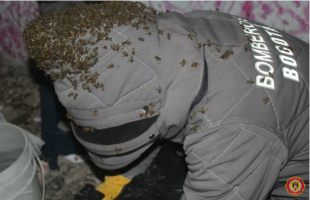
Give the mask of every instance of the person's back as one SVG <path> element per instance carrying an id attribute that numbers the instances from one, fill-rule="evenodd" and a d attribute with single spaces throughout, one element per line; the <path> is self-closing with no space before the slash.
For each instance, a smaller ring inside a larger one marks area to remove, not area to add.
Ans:
<path id="1" fill-rule="evenodd" d="M 184 144 L 186 159 L 189 170 L 184 185 L 184 194 L 181 199 L 279 199 L 308 197 L 308 166 L 309 120 L 308 113 L 309 99 L 308 78 L 309 70 L 309 56 L 307 44 L 278 30 L 240 18 L 214 11 L 197 11 L 183 15 L 173 12 L 154 16 L 155 11 L 140 4 L 120 2 L 116 3 L 108 2 L 101 5 L 86 7 L 80 7 L 47 17 L 39 18 L 37 23 L 50 24 L 51 31 L 43 34 L 53 34 L 51 42 L 60 45 L 58 41 L 72 42 L 65 48 L 47 49 L 55 52 L 49 61 L 39 47 L 33 49 L 34 36 L 29 35 L 36 27 L 34 22 L 25 32 L 26 43 L 30 49 L 30 55 L 37 57 L 42 68 L 52 75 L 59 99 L 69 112 L 69 117 L 73 119 L 72 127 L 77 138 L 88 150 L 94 162 L 99 166 L 106 169 L 114 169 L 124 167 L 136 159 L 160 137 Z M 74 24 L 65 28 L 66 23 L 54 24 L 60 17 L 67 17 L 69 22 Z M 60 60 L 59 69 L 51 63 Z M 91 22 L 90 18 L 95 16 L 96 20 Z M 71 27 L 77 30 L 69 32 Z"/>
<path id="2" fill-rule="evenodd" d="M 188 133 L 184 143 L 186 150 L 190 172 L 185 183 L 185 199 L 233 198 L 252 199 L 266 199 L 270 194 L 272 198 L 289 198 L 294 196 L 288 192 L 285 186 L 289 178 L 297 176 L 303 181 L 295 191 L 291 188 L 292 192 L 301 193 L 297 197 L 308 197 L 308 190 L 301 191 L 308 181 L 308 167 L 309 119 L 308 115 L 309 99 L 309 91 L 308 87 L 309 77 L 309 58 L 308 45 L 302 41 L 278 30 L 258 24 L 252 21 L 212 12 L 201 11 L 184 14 L 197 23 L 205 40 L 218 41 L 215 45 L 206 45 L 204 53 L 208 72 L 208 90 L 203 100 L 190 112 L 196 114 L 197 120 L 189 120 Z M 240 23 L 242 27 L 240 30 L 235 30 L 236 22 Z M 190 131 L 190 126 L 197 127 L 197 131 Z M 236 36 L 244 37 L 242 41 Z M 218 44 L 221 50 L 215 49 Z M 246 35 L 240 34 L 241 29 Z M 202 113 L 202 109 L 208 109 Z"/>

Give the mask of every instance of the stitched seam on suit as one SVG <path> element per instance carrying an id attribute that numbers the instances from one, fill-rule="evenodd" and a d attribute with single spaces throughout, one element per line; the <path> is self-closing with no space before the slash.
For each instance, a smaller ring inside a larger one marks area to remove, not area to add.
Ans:
<path id="1" fill-rule="evenodd" d="M 240 124 L 242 128 L 242 129 L 236 138 L 226 147 L 224 151 L 223 151 L 214 159 L 208 164 L 205 160 L 201 158 L 193 151 L 192 152 L 198 159 L 206 164 L 201 170 L 205 169 L 209 171 L 215 176 L 223 182 L 232 187 L 231 185 L 226 182 L 221 178 L 213 172 L 207 168 L 210 164 L 224 153 L 233 143 L 239 136 L 243 131 L 244 130 L 245 130 L 253 134 L 253 132 L 249 131 L 245 129 L 244 129 L 244 125 Z M 274 157 L 271 153 L 271 150 L 277 145 L 279 140 L 276 143 L 275 142 L 269 151 L 269 152 L 264 159 L 254 171 L 242 182 L 238 185 L 241 185 L 247 180 L 259 169 L 261 165 L 265 160 L 267 157 L 269 153 L 275 158 L 275 160 L 279 162 L 280 164 L 281 165 L 280 161 Z M 262 140 L 263 139 L 269 143 L 269 144 L 273 144 L 272 143 L 269 142 L 269 141 L 262 137 Z M 261 137 L 260 135 L 254 134 L 258 137 Z M 198 173 L 200 171 L 199 169 Z"/>
<path id="2" fill-rule="evenodd" d="M 152 72 L 155 74 L 155 77 L 150 80 L 138 88 L 132 91 L 126 95 L 124 96 L 112 105 L 115 105 L 122 100 L 131 94 L 137 91 L 142 88 L 146 85 L 148 84 L 157 78 L 158 75 L 156 75 L 158 74 L 147 65 L 139 58 L 135 55 L 133 56 L 136 58 L 145 66 Z M 121 33 L 123 32 L 118 33 L 117 31 L 117 33 L 125 38 L 126 41 L 127 37 L 126 37 Z M 125 48 L 124 49 L 127 51 L 130 51 Z M 114 31 L 113 28 L 112 30 Z"/>
<path id="3" fill-rule="evenodd" d="M 233 106 L 223 117 L 218 123 L 219 124 L 214 125 L 216 126 L 220 125 L 220 124 L 229 113 L 237 106 L 240 102 L 253 88 L 252 86 L 240 99 L 240 101 L 239 99 L 235 105 L 233 105 Z"/>
<path id="4" fill-rule="evenodd" d="M 280 161 L 271 153 L 271 156 L 281 165 L 282 165 Z"/>
<path id="5" fill-rule="evenodd" d="M 249 130 L 245 129 L 244 130 L 257 136 L 263 139 L 267 142 L 271 144 L 272 146 L 272 143 L 262 136 L 259 135 Z"/>
<path id="6" fill-rule="evenodd" d="M 264 159 L 254 171 L 242 182 L 238 185 L 241 185 L 245 182 L 251 177 L 252 177 L 252 176 L 260 167 L 263 162 L 264 164 L 264 162 L 268 156 L 268 153 Z"/>
<path id="7" fill-rule="evenodd" d="M 215 158 L 208 164 L 210 164 L 215 160 L 221 156 L 235 141 L 240 135 L 243 131 L 244 127 L 245 126 L 243 126 L 241 131 L 239 133 L 229 145 Z"/>
<path id="8" fill-rule="evenodd" d="M 294 158 L 298 156 L 306 153 L 310 151 L 308 150 L 301 153 L 297 154 L 292 158 Z"/>
<path id="9" fill-rule="evenodd" d="M 125 28 L 118 34 L 112 38 L 112 41 L 116 44 L 115 40 L 114 42 L 114 38 L 115 38 L 123 32 L 128 28 L 129 28 L 128 26 Z M 99 61 L 114 51 L 112 50 L 110 51 L 106 54 L 100 57 L 98 60 Z M 63 91 L 60 93 L 58 94 L 61 94 L 70 90 L 72 90 L 72 88 L 68 89 L 64 91 Z M 79 86 L 83 83 L 81 82 L 77 84 Z M 94 65 L 95 67 L 98 63 L 99 65 L 99 62 Z M 101 102 L 103 104 L 100 100 L 98 101 Z M 104 105 L 107 107 L 105 104 Z M 110 30 L 113 30 L 114 31 L 113 29 Z M 119 32 L 117 32 L 115 31 L 117 33 Z"/>
<path id="10" fill-rule="evenodd" d="M 261 165 L 266 159 L 268 156 L 270 152 L 271 155 L 271 151 L 274 147 L 275 145 L 276 147 L 277 141 L 272 147 L 264 159 L 254 171 L 242 182 L 238 185 L 241 185 L 245 182 L 259 169 Z"/>
<path id="11" fill-rule="evenodd" d="M 275 114 L 278 128 L 279 130 L 279 123 L 278 118 L 274 105 L 271 97 L 266 88 L 265 89 L 265 90 L 267 94 L 270 99 L 272 107 L 273 107 L 273 110 Z"/>
<path id="12" fill-rule="evenodd" d="M 100 104 L 106 107 L 109 107 L 106 105 L 94 95 L 93 96 L 92 92 L 89 92 L 89 94 L 95 98 Z M 127 29 L 129 27 L 127 27 L 124 29 L 119 33 L 116 31 L 115 32 L 119 34 L 117 35 L 112 38 L 112 39 L 115 44 L 117 43 L 113 40 L 115 38 Z M 112 50 L 110 51 L 106 54 L 97 60 L 99 61 L 114 51 L 112 51 Z M 70 90 L 72 91 L 72 88 L 68 89 L 59 93 L 59 95 L 66 92 Z M 83 83 L 81 82 L 77 84 L 79 86 Z M 95 66 L 100 63 L 98 62 L 99 63 L 95 64 Z M 111 29 L 111 30 L 115 31 L 112 29 Z M 124 37 L 123 34 L 122 36 Z"/>
<path id="13" fill-rule="evenodd" d="M 285 131 L 293 124 L 304 114 L 304 112 L 308 110 L 309 108 L 308 106 L 294 121 L 288 126 L 285 128 Z"/>

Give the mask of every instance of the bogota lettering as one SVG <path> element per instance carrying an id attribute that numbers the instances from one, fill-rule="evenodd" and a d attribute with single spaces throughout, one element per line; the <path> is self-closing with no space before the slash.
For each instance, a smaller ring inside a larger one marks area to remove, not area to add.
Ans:
<path id="1" fill-rule="evenodd" d="M 254 24 L 250 23 L 245 19 L 238 18 L 240 24 L 243 24 L 244 28 L 244 31 L 246 35 L 251 37 L 252 42 L 250 43 L 254 54 L 255 64 L 255 68 L 259 74 L 256 76 L 255 83 L 256 86 L 271 89 L 275 89 L 274 78 L 268 75 L 274 73 L 274 69 L 272 65 L 273 61 L 268 48 L 262 36 L 258 31 L 257 27 L 263 28 L 264 31 L 270 36 L 270 40 L 275 44 L 275 48 L 279 54 L 279 59 L 284 65 L 282 68 L 282 74 L 284 78 L 294 81 L 299 82 L 299 77 L 298 72 L 293 68 L 297 68 L 297 64 L 295 60 L 290 56 L 294 56 L 293 52 L 288 48 L 289 46 L 287 42 L 281 38 L 283 37 L 278 31 L 270 27 Z"/>

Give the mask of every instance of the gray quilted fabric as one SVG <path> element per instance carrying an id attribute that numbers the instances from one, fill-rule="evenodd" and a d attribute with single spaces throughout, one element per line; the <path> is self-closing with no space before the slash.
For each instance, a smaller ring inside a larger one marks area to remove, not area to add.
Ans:
<path id="1" fill-rule="evenodd" d="M 213 46 L 205 46 L 205 59 L 207 63 L 208 77 L 208 91 L 202 101 L 191 110 L 184 132 L 185 133 L 184 148 L 187 155 L 186 159 L 189 169 L 188 175 L 184 185 L 184 195 L 182 199 L 268 199 L 308 199 L 309 195 L 308 183 L 309 179 L 309 121 L 309 48 L 307 44 L 280 31 L 258 24 L 254 22 L 236 18 L 226 14 L 202 11 L 185 14 L 190 22 L 199 26 L 203 38 L 221 42 L 221 53 Z M 304 191 L 296 197 L 288 193 L 285 187 L 287 180 L 295 176 L 302 178 L 306 185 Z M 254 43 L 238 41 L 238 38 L 242 38 L 245 34 L 255 36 L 251 38 L 259 40 L 268 47 L 264 51 L 268 53 L 262 58 Z M 295 69 L 299 77 L 298 81 L 286 78 L 283 68 Z M 260 86 L 261 80 L 260 75 L 271 78 L 274 82 L 274 89 Z M 234 30 L 233 21 L 228 26 L 226 22 L 236 20 L 245 25 L 245 29 Z M 235 54 L 225 59 L 220 58 L 224 49 L 232 49 Z M 291 51 L 277 51 L 277 46 L 287 47 L 296 47 Z M 254 66 L 258 62 L 268 63 L 272 68 L 265 65 L 258 69 Z M 296 61 L 285 62 L 280 58 L 284 55 L 288 56 Z M 274 74 L 262 74 L 262 71 L 270 71 Z M 249 83 L 249 79 L 253 80 L 253 84 Z M 183 136 L 176 139 L 182 141 Z M 201 112 L 202 108 L 208 110 Z M 240 34 L 239 30 L 245 32 Z M 248 47 L 247 51 L 243 48 Z"/>
<path id="2" fill-rule="evenodd" d="M 114 26 L 110 35 L 113 41 L 102 41 L 95 45 L 91 46 L 92 49 L 98 47 L 99 61 L 95 66 L 90 69 L 92 73 L 98 72 L 100 75 L 97 81 L 105 84 L 105 91 L 92 87 L 90 92 L 81 88 L 83 84 L 79 84 L 77 92 L 79 95 L 77 99 L 68 98 L 68 94 L 73 91 L 73 87 L 68 80 L 57 80 L 55 86 L 56 91 L 59 98 L 62 103 L 73 117 L 75 122 L 79 122 L 81 126 L 87 126 L 99 129 L 117 125 L 140 119 L 141 104 L 147 105 L 151 102 L 158 103 L 159 94 L 156 89 L 160 86 L 158 80 L 158 62 L 154 57 L 159 54 L 158 38 L 156 36 L 157 29 L 155 24 L 149 24 L 150 30 L 154 32 L 151 36 L 147 35 L 143 29 L 136 30 L 136 28 L 129 26 Z M 118 51 L 114 51 L 109 48 L 105 49 L 101 48 L 102 43 L 108 47 L 112 45 L 120 44 L 128 39 L 132 44 Z M 129 116 L 120 117 L 116 120 L 108 118 L 123 114 L 127 112 Z M 133 57 L 134 61 L 130 63 L 131 51 L 133 47 L 136 51 Z M 91 40 L 92 35 L 86 34 L 82 39 Z M 97 110 L 98 115 L 94 117 L 92 111 Z M 139 36 L 145 38 L 144 42 L 138 40 Z M 107 67 L 111 64 L 115 65 L 112 69 Z M 123 52 L 128 52 L 128 56 L 123 56 Z M 158 110 L 159 105 L 154 109 Z"/>
<path id="3" fill-rule="evenodd" d="M 79 98 L 75 100 L 69 99 L 68 95 L 72 89 L 69 82 L 57 80 L 55 86 L 59 99 L 76 121 L 82 125 L 99 129 L 116 126 L 141 119 L 140 112 L 144 106 L 154 103 L 155 115 L 159 114 L 157 122 L 151 129 L 159 132 L 161 136 L 184 144 L 189 171 L 184 186 L 183 200 L 210 199 L 243 200 L 296 198 L 285 190 L 286 179 L 297 176 L 305 181 L 306 189 L 297 198 L 308 198 L 309 194 L 309 151 L 309 48 L 307 44 L 281 31 L 223 13 L 210 11 L 196 11 L 184 15 L 174 12 L 166 13 L 157 17 L 156 24 L 150 25 L 151 36 L 146 35 L 144 31 L 124 26 L 112 28 L 112 40 L 105 45 L 120 44 L 128 39 L 133 43 L 123 50 L 129 52 L 131 48 L 137 49 L 133 63 L 128 61 L 129 57 L 122 57 L 122 51 L 112 51 L 99 48 L 99 62 L 91 69 L 100 73 L 98 81 L 107 85 L 104 91 L 94 89 L 90 92 L 78 88 Z M 109 149 L 109 155 L 116 155 L 113 144 L 107 148 L 99 145 L 87 144 L 87 148 L 95 150 L 104 155 L 100 150 Z M 192 105 L 203 86 L 207 84 L 208 91 L 196 105 Z M 96 155 L 90 154 L 97 165 L 104 164 L 104 159 L 100 160 Z M 124 163 L 134 159 L 138 155 L 131 155 Z M 142 34 L 146 42 L 137 40 Z M 202 78 L 207 69 L 207 80 Z M 97 110 L 98 115 L 93 117 L 93 110 Z M 111 163 L 122 157 L 111 158 Z M 113 68 L 106 68 L 111 63 L 115 64 Z M 159 56 L 162 60 L 156 60 L 154 56 Z M 157 30 L 163 30 L 163 34 L 159 34 Z M 156 90 L 160 85 L 161 93 Z M 126 145 L 130 147 L 130 140 Z M 86 39 L 92 36 L 86 35 Z"/>

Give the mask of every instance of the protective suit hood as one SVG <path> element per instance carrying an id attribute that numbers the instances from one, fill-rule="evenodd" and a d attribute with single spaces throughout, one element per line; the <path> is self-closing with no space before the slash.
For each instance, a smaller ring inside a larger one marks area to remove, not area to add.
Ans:
<path id="1" fill-rule="evenodd" d="M 186 122 L 191 106 L 199 91 L 201 83 L 204 78 L 204 66 L 203 51 L 197 41 L 200 39 L 193 25 L 187 22 L 185 17 L 178 13 L 167 13 L 160 15 L 154 15 L 155 11 L 140 3 L 126 2 L 103 2 L 105 3 L 86 6 L 77 6 L 57 12 L 39 17 L 28 24 L 23 34 L 29 52 L 32 57 L 37 59 L 38 66 L 43 69 L 54 81 L 55 90 L 62 105 L 66 107 L 68 112 L 67 117 L 73 120 L 72 128 L 76 137 L 88 150 L 95 163 L 104 168 L 110 169 L 122 167 L 135 159 L 152 144 L 154 140 L 160 137 L 172 137 L 181 131 Z M 143 127 L 134 134 L 133 127 Z M 116 9 L 121 11 L 117 14 L 112 14 Z M 127 10 L 135 10 L 134 14 L 130 14 Z M 126 21 L 132 15 L 137 16 Z M 118 141 L 111 138 L 123 138 Z M 136 152 L 128 157 L 129 152 Z M 90 138 L 101 138 L 95 141 Z M 46 58 L 47 53 L 52 56 Z M 109 19 L 115 20 L 113 24 Z M 131 135 L 128 137 L 121 135 Z"/>

